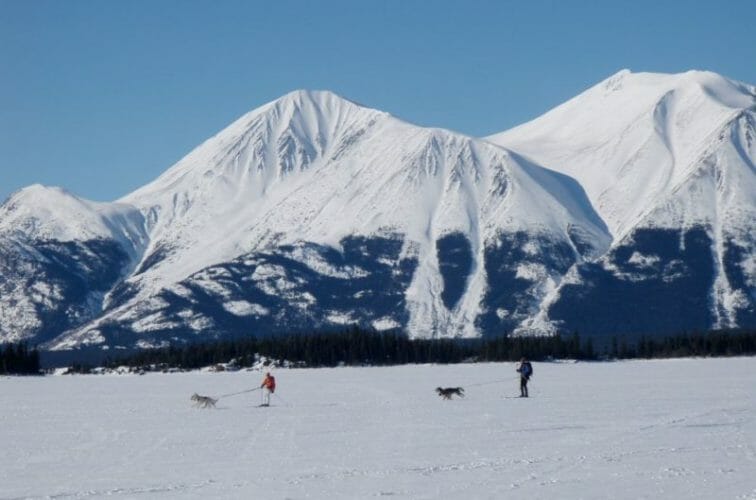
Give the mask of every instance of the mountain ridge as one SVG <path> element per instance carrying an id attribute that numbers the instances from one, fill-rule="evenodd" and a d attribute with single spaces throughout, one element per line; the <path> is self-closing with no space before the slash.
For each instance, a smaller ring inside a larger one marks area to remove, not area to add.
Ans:
<path id="1" fill-rule="evenodd" d="M 697 243 L 697 254 L 685 258 L 699 260 L 696 270 L 706 269 L 711 258 L 712 273 L 698 273 L 697 294 L 708 296 L 687 311 L 692 314 L 695 307 L 711 312 L 708 319 L 701 318 L 695 328 L 725 328 L 753 322 L 756 278 L 749 258 L 756 250 L 752 235 L 756 218 L 756 177 L 754 173 L 753 125 L 756 107 L 756 88 L 709 72 L 688 72 L 675 76 L 621 71 L 557 108 L 528 123 L 487 139 L 520 151 L 544 165 L 577 178 L 615 236 L 611 251 L 598 262 L 602 269 L 585 267 L 578 282 L 604 281 L 603 293 L 636 294 L 625 282 L 650 283 L 652 278 L 638 263 L 658 261 L 657 249 L 645 257 L 637 251 L 620 258 L 639 239 L 649 251 L 652 247 L 643 234 L 656 234 L 660 241 L 675 232 L 682 243 L 690 233 Z M 589 309 L 569 297 L 575 288 L 565 284 L 565 302 L 589 315 Z M 681 242 L 679 251 L 658 249 L 673 265 L 685 251 Z M 682 267 L 680 272 L 664 275 L 668 281 L 692 275 L 693 269 Z M 582 331 L 594 331 L 592 325 L 581 323 Z M 595 109 L 602 109 L 602 114 L 596 117 Z M 647 324 L 635 328 L 649 330 Z M 552 305 L 559 310 L 559 299 Z"/>
<path id="2" fill-rule="evenodd" d="M 712 314 L 696 317 L 701 326 L 732 326 L 756 321 L 756 268 L 750 218 L 754 210 L 754 116 L 756 88 L 703 71 L 678 75 L 636 74 L 623 70 L 537 119 L 483 140 L 439 128 L 420 127 L 324 91 L 294 91 L 242 115 L 148 184 L 110 204 L 88 202 L 63 191 L 36 186 L 14 194 L 0 209 L 0 259 L 8 262 L 0 307 L 0 338 L 19 338 L 12 330 L 22 303 L 29 319 L 19 337 L 45 339 L 47 348 L 66 349 L 83 346 L 138 347 L 251 332 L 333 328 L 352 323 L 379 329 L 400 329 L 415 337 L 470 337 L 513 334 L 551 334 L 578 326 L 589 334 L 596 332 L 579 317 L 597 313 L 586 309 L 585 294 L 636 296 L 640 287 L 674 304 L 668 296 L 695 273 L 698 299 L 683 307 L 705 307 Z M 695 241 L 696 255 L 671 247 L 637 246 L 652 234 L 661 240 Z M 64 290 L 74 275 L 79 292 L 28 294 L 39 276 Z M 30 258 L 29 249 L 55 247 L 55 260 Z M 608 317 L 595 324 L 615 332 L 624 328 Z M 26 273 L 11 266 L 22 254 L 30 266 Z M 653 329 L 652 319 L 637 320 L 638 328 Z M 117 270 L 98 282 L 104 265 Z M 101 258 L 94 249 L 105 244 L 108 249 Z M 58 325 L 44 322 L 45 315 L 57 318 Z M 632 102 L 636 108 L 611 108 Z"/>

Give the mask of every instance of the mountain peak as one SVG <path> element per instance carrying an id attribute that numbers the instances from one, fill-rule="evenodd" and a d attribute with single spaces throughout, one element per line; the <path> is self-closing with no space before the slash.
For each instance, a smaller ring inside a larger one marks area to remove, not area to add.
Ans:
<path id="1" fill-rule="evenodd" d="M 25 237 L 46 240 L 70 241 L 108 238 L 126 241 L 129 247 L 136 246 L 146 238 L 143 234 L 143 218 L 136 208 L 125 204 L 93 202 L 73 195 L 63 188 L 33 184 L 14 193 L 0 208 L 0 233 L 8 235 L 21 235 Z"/>
<path id="2" fill-rule="evenodd" d="M 386 113 L 361 106 L 330 91 L 300 89 L 288 93 L 245 114 L 191 152 L 153 182 L 126 196 L 122 200 L 140 204 L 142 199 L 155 199 L 155 192 L 163 191 L 171 197 L 175 194 L 191 196 L 191 191 L 205 190 L 216 180 L 220 187 L 227 194 L 230 185 L 243 189 L 253 183 L 262 193 L 270 183 L 308 167 L 341 142 L 358 135 L 381 117 L 388 117 Z"/>
<path id="3" fill-rule="evenodd" d="M 651 72 L 633 72 L 627 69 L 623 69 L 573 99 L 583 101 L 589 98 L 609 98 L 611 94 L 622 90 L 624 94 L 632 94 L 635 99 L 657 101 L 669 92 L 684 93 L 702 93 L 708 98 L 718 102 L 725 106 L 733 108 L 747 108 L 753 105 L 756 94 L 756 87 L 729 79 L 717 73 L 703 70 L 689 70 L 685 72 L 671 74 Z"/>
<path id="4" fill-rule="evenodd" d="M 72 194 L 63 188 L 54 186 L 47 186 L 36 183 L 18 190 L 11 194 L 7 201 L 2 207 L 4 212 L 9 213 L 25 209 L 28 207 L 35 207 L 50 213 L 50 215 L 54 215 L 57 207 L 74 207 L 88 205 L 89 203 Z"/>
<path id="5" fill-rule="evenodd" d="M 599 84 L 601 86 L 609 90 L 615 90 L 621 88 L 623 82 L 626 78 L 632 74 L 631 70 L 625 68 L 612 75 Z"/>
<path id="6" fill-rule="evenodd" d="M 328 90 L 299 89 L 290 92 L 274 100 L 251 111 L 238 120 L 245 123 L 262 115 L 269 115 L 274 119 L 307 120 L 327 120 L 338 119 L 352 113 L 386 114 L 370 108 L 365 107 Z"/>
<path id="7" fill-rule="evenodd" d="M 488 138 L 492 142 L 521 153 L 548 167 L 571 176 L 580 182 L 616 237 L 620 237 L 638 222 L 650 205 L 663 199 L 694 171 L 702 155 L 718 138 L 724 126 L 741 113 L 753 107 L 756 93 L 753 86 L 730 80 L 716 73 L 695 70 L 674 74 L 668 74 L 622 70 L 570 100 L 532 121 Z"/>
<path id="8" fill-rule="evenodd" d="M 54 186 L 47 186 L 40 183 L 35 183 L 18 190 L 11 194 L 10 199 L 22 199 L 31 197 L 66 196 L 74 196 L 62 187 Z"/>
<path id="9" fill-rule="evenodd" d="M 338 102 L 347 104 L 358 105 L 350 100 L 341 96 L 330 90 L 326 89 L 296 89 L 274 100 L 273 103 L 280 102 L 293 102 L 300 103 L 304 102 L 323 103 L 334 103 Z"/>

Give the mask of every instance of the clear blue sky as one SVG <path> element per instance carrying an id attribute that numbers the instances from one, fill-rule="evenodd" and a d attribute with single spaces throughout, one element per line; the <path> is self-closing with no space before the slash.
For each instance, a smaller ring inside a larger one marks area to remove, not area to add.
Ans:
<path id="1" fill-rule="evenodd" d="M 417 124 L 443 127 L 474 135 L 487 135 L 527 121 L 619 70 L 677 72 L 693 69 L 711 70 L 756 85 L 756 4 L 755 0 L 708 1 L 413 1 L 266 1 L 182 0 L 62 1 L 0 0 L 0 199 L 31 183 L 60 186 L 88 199 L 111 201 L 155 178 L 185 154 L 245 112 L 297 88 L 326 89 Z"/>

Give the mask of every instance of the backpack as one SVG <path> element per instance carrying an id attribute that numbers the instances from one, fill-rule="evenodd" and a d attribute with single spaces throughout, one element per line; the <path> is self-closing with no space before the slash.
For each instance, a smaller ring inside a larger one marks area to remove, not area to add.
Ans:
<path id="1" fill-rule="evenodd" d="M 521 368 L 521 374 L 527 378 L 528 378 L 533 375 L 533 370 L 532 366 L 530 362 L 525 362 Z"/>

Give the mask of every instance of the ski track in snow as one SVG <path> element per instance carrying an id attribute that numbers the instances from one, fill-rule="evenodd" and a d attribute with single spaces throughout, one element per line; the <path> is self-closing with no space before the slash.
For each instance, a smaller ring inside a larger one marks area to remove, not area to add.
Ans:
<path id="1" fill-rule="evenodd" d="M 163 374 L 139 376 L 86 376 L 0 379 L 0 442 L 10 444 L 0 456 L 0 499 L 153 498 L 312 498 L 335 499 L 374 498 L 607 498 L 756 498 L 756 394 L 756 359 L 750 358 L 597 363 L 536 363 L 530 399 L 513 398 L 519 386 L 513 363 L 321 369 L 276 370 L 279 387 L 271 408 L 259 408 L 259 391 L 219 399 L 216 411 L 192 408 L 189 397 L 193 392 L 215 396 L 258 386 L 260 372 Z M 435 386 L 466 386 L 467 398 L 443 401 L 434 394 Z"/>

